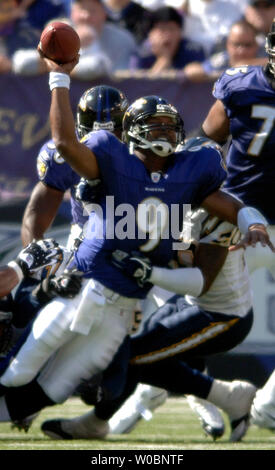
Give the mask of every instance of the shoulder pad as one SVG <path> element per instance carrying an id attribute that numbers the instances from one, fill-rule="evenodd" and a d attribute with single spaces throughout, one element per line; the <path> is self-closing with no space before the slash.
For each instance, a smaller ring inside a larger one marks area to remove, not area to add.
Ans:
<path id="1" fill-rule="evenodd" d="M 196 151 L 200 150 L 201 147 L 210 147 L 220 151 L 221 152 L 222 150 L 219 144 L 211 139 L 210 139 L 206 137 L 198 136 L 199 137 L 194 137 L 186 140 L 183 146 L 182 150 L 192 151 Z"/>

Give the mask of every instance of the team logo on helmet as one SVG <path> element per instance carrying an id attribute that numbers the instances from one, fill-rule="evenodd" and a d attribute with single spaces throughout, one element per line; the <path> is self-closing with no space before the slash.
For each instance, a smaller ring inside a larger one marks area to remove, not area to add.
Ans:
<path id="1" fill-rule="evenodd" d="M 79 108 L 84 112 L 85 112 L 87 108 L 86 103 L 87 103 L 86 100 L 87 91 L 81 98 L 79 102 Z"/>
<path id="2" fill-rule="evenodd" d="M 148 101 L 144 98 L 139 98 L 141 99 L 136 100 L 133 107 L 136 109 L 139 109 L 143 107 L 143 104 L 144 106 L 147 102 Z"/>

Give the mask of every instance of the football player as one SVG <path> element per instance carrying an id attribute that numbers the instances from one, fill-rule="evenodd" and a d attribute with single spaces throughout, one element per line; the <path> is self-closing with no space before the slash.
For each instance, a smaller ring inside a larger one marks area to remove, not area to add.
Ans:
<path id="1" fill-rule="evenodd" d="M 108 418 L 111 431 L 118 417 L 128 423 L 128 433 L 133 422 L 121 413 L 111 417 L 121 404 L 132 392 L 139 381 L 164 388 L 170 392 L 178 394 L 195 394 L 202 406 L 205 406 L 205 398 L 228 413 L 232 429 L 230 440 L 235 442 L 241 440 L 248 426 L 249 409 L 256 390 L 253 385 L 240 381 L 233 381 L 230 389 L 228 383 L 223 383 L 201 373 L 205 367 L 205 358 L 210 355 L 230 350 L 242 342 L 249 332 L 253 322 L 252 300 L 248 272 L 244 262 L 243 250 L 228 252 L 227 248 L 236 243 L 240 235 L 237 228 L 226 222 L 219 221 L 216 217 L 210 217 L 200 208 L 192 216 L 191 222 L 197 236 L 202 236 L 199 245 L 193 244 L 188 252 L 179 252 L 179 265 L 194 257 L 194 267 L 184 268 L 192 279 L 192 270 L 201 270 L 204 281 L 202 289 L 196 298 L 184 298 L 179 295 L 170 297 L 168 301 L 145 321 L 141 332 L 130 339 L 130 361 L 125 388 L 120 396 L 116 388 L 123 388 L 120 371 L 121 355 L 125 353 L 125 344 L 110 366 L 103 374 L 103 381 L 96 396 L 100 398 L 94 410 L 80 417 L 72 419 L 51 420 L 43 423 L 42 430 L 51 437 L 60 439 L 101 438 L 108 434 Z M 183 294 L 189 291 L 188 283 L 182 283 L 182 268 L 168 269 L 153 266 L 147 258 L 113 252 L 113 263 L 140 283 L 150 282 L 164 289 L 169 289 L 168 296 L 172 291 Z M 224 425 L 222 420 L 222 425 L 211 431 L 213 437 L 220 437 L 224 431 Z M 79 389 L 85 392 L 85 402 L 91 404 L 88 388 L 83 384 Z M 132 401 L 132 412 L 140 417 L 138 406 Z M 202 424 L 208 433 L 206 419 Z"/>
<path id="2" fill-rule="evenodd" d="M 62 249 L 53 239 L 44 239 L 46 240 L 34 241 L 32 242 L 19 253 L 15 261 L 10 261 L 7 265 L 0 267 L 0 298 L 8 295 L 23 279 L 23 278 L 31 275 L 36 277 L 40 282 L 43 278 L 52 276 L 64 270 L 64 267 L 68 260 L 68 255 L 67 251 Z"/>
<path id="3" fill-rule="evenodd" d="M 29 305 L 30 309 L 37 311 L 42 305 L 56 295 L 67 296 L 73 295 L 80 289 L 81 281 L 72 274 L 69 276 L 64 275 L 60 277 L 64 270 L 70 254 L 67 250 L 61 247 L 52 239 L 44 239 L 46 240 L 33 241 L 19 253 L 16 259 L 0 267 L 0 346 L 1 368 L 3 366 L 9 352 L 16 342 L 22 331 L 16 328 L 13 321 L 13 314 L 16 308 L 16 304 L 10 292 L 24 279 L 35 279 L 39 284 L 36 289 L 39 300 L 36 305 Z"/>
<path id="4" fill-rule="evenodd" d="M 37 160 L 37 168 L 39 181 L 34 188 L 24 213 L 21 231 L 23 246 L 29 243 L 34 239 L 41 239 L 52 223 L 63 200 L 65 191 L 70 190 L 71 196 L 71 205 L 72 223 L 71 234 L 68 244 L 70 248 L 73 244 L 73 240 L 78 237 L 87 218 L 87 214 L 83 214 L 82 204 L 77 200 L 76 191 L 80 178 L 65 161 L 56 149 L 54 142 L 50 140 L 41 147 Z M 123 115 L 129 104 L 123 92 L 113 87 L 105 85 L 99 85 L 85 91 L 81 97 L 77 106 L 76 117 L 76 132 L 80 140 L 89 132 L 101 129 L 105 129 L 114 133 L 117 137 L 121 138 Z M 97 179 L 90 182 L 91 187 L 96 187 L 101 181 Z M 93 202 L 91 192 L 89 201 Z"/>
<path id="5" fill-rule="evenodd" d="M 84 210 L 83 203 L 79 199 L 83 183 L 80 178 L 58 153 L 53 141 L 49 140 L 40 150 L 37 160 L 37 169 L 39 180 L 33 190 L 23 216 L 21 231 L 22 242 L 24 247 L 34 239 L 41 239 L 52 223 L 64 198 L 65 191 L 69 190 L 71 194 L 71 207 L 72 223 L 67 245 L 67 249 L 72 249 L 77 242 L 83 227 L 88 219 L 88 213 Z M 128 101 L 123 92 L 116 88 L 105 85 L 99 85 L 85 91 L 81 97 L 77 106 L 76 117 L 76 133 L 79 139 L 83 138 L 89 132 L 101 129 L 107 129 L 121 139 L 123 115 L 128 106 Z M 25 278 L 16 291 L 13 316 L 13 323 L 18 327 L 23 328 L 32 320 L 39 306 L 31 293 L 38 283 L 33 279 Z M 85 190 L 86 194 L 81 194 L 82 198 L 89 197 L 89 203 L 95 202 L 98 198 L 100 191 L 100 179 L 98 178 L 92 181 L 86 182 Z"/>
<path id="6" fill-rule="evenodd" d="M 123 119 L 124 144 L 106 130 L 89 133 L 81 143 L 76 137 L 69 95 L 70 73 L 78 61 L 60 66 L 44 58 L 50 72 L 51 105 L 50 114 L 52 136 L 58 152 L 79 174 L 89 180 L 100 177 L 104 190 L 100 200 L 102 211 L 93 211 L 90 217 L 90 231 L 76 251 L 71 267 L 82 272 L 85 281 L 79 294 L 72 300 L 57 298 L 40 311 L 33 324 L 31 333 L 1 378 L 0 421 L 16 420 L 30 415 L 46 406 L 64 402 L 72 393 L 80 381 L 107 368 L 125 337 L 131 330 L 133 322 L 133 313 L 137 300 L 145 298 L 151 287 L 150 283 L 138 284 L 110 262 L 113 250 L 135 251 L 140 250 L 146 252 L 152 263 L 158 266 L 166 266 L 173 256 L 174 239 L 171 232 L 163 236 L 164 223 L 170 218 L 172 209 L 176 205 L 181 208 L 185 204 L 200 205 L 235 224 L 238 220 L 240 228 L 246 235 L 236 249 L 258 241 L 268 245 L 274 250 L 266 231 L 265 221 L 258 211 L 251 212 L 237 200 L 219 190 L 226 176 L 219 151 L 214 148 L 201 148 L 194 152 L 174 152 L 184 138 L 183 121 L 177 110 L 163 99 L 156 96 L 144 97 L 137 100 L 127 109 Z M 192 291 L 194 295 L 201 291 L 203 280 L 200 272 L 195 270 L 192 280 Z M 128 222 L 134 225 L 134 230 L 125 236 L 123 215 L 126 208 L 129 212 Z M 148 211 L 154 214 L 159 205 L 165 210 L 166 218 L 152 217 L 148 226 Z M 178 227 L 182 227 L 183 215 L 179 211 Z M 149 230 L 151 237 L 146 236 Z"/>
<path id="7" fill-rule="evenodd" d="M 210 110 L 202 126 L 202 134 L 223 145 L 231 135 L 230 145 L 226 159 L 228 176 L 224 185 L 225 190 L 235 195 L 246 204 L 258 208 L 266 218 L 269 224 L 268 229 L 271 239 L 275 238 L 275 213 L 273 205 L 273 182 L 275 170 L 275 164 L 272 158 L 275 140 L 275 108 L 274 104 L 275 94 L 275 19 L 266 40 L 266 49 L 268 56 L 268 63 L 265 67 L 257 66 L 245 66 L 228 69 L 215 84 L 213 94 L 217 100 Z M 246 254 L 250 272 L 262 266 L 270 268 L 271 272 L 274 267 L 274 258 L 262 245 L 257 245 L 256 249 L 248 248 Z"/>
<path id="8" fill-rule="evenodd" d="M 228 176 L 224 186 L 225 190 L 237 196 L 245 203 L 259 209 L 269 223 L 268 230 L 271 240 L 275 240 L 274 178 L 275 174 L 275 163 L 273 158 L 275 138 L 275 18 L 266 39 L 266 50 L 268 57 L 268 64 L 263 68 L 259 66 L 243 66 L 227 70 L 216 83 L 213 92 L 217 100 L 211 109 L 202 126 L 203 134 L 223 144 L 231 133 L 231 141 L 228 153 L 227 162 Z M 252 423 L 264 427 L 275 428 L 275 381 L 273 372 L 265 387 L 256 396 L 252 409 Z M 257 244 L 256 248 L 247 247 L 246 258 L 250 273 L 261 267 L 267 268 L 275 277 L 275 258 L 263 245 Z"/>

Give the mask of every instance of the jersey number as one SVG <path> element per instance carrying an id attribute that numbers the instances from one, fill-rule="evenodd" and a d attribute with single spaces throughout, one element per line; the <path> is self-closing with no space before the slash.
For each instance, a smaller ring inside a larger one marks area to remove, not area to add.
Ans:
<path id="1" fill-rule="evenodd" d="M 163 203 L 158 198 L 152 197 L 143 200 L 138 206 L 136 217 L 139 234 L 139 238 L 146 238 L 141 234 L 147 234 L 149 238 L 139 249 L 144 252 L 148 252 L 154 250 L 157 246 L 163 236 L 164 232 L 167 228 L 167 225 L 169 221 L 169 211 L 167 205 Z"/>
<path id="2" fill-rule="evenodd" d="M 255 134 L 255 135 L 249 146 L 247 153 L 252 156 L 258 157 L 260 154 L 264 145 L 270 134 L 273 128 L 274 124 L 275 114 L 275 110 L 273 107 L 260 105 L 254 105 L 252 108 L 252 112 L 251 117 L 258 119 L 263 119 L 263 123 L 261 127 L 259 132 Z"/>

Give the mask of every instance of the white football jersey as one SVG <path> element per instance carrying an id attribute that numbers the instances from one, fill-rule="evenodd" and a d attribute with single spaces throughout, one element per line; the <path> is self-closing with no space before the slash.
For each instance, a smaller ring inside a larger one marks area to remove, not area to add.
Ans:
<path id="1" fill-rule="evenodd" d="M 240 316 L 244 316 L 252 306 L 252 293 L 250 284 L 248 270 L 245 261 L 243 248 L 236 251 L 229 252 L 223 266 L 208 291 L 204 294 L 197 298 L 187 296 L 188 301 L 193 304 L 196 304 L 208 311 L 212 311 Z M 240 238 L 240 233 L 237 227 L 227 222 L 220 220 L 216 217 L 208 215 L 206 211 L 199 209 L 192 217 L 192 222 L 194 226 L 193 236 L 197 240 L 200 233 L 200 243 L 208 243 L 226 247 L 236 244 Z"/>

